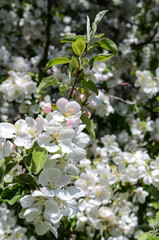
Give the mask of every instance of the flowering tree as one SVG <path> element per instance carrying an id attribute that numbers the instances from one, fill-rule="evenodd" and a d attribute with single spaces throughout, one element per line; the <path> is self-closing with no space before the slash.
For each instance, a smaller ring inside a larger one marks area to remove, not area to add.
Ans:
<path id="1" fill-rule="evenodd" d="M 158 131 L 158 102 L 159 76 L 157 51 L 159 47 L 158 40 L 158 1 L 126 1 L 114 1 L 106 4 L 111 13 L 101 10 L 105 8 L 105 1 L 70 1 L 66 4 L 60 1 L 38 1 L 32 4 L 29 0 L 22 3 L 17 0 L 10 3 L 2 2 L 1 15 L 2 29 L 0 53 L 1 80 L 0 91 L 2 95 L 1 101 L 0 146 L 0 177 L 1 199 L 2 203 L 0 209 L 0 239 L 51 239 L 55 237 L 61 239 L 106 239 L 110 240 L 145 239 L 158 239 L 158 162 Z M 85 16 L 88 11 L 93 24 L 87 16 L 86 35 L 80 35 L 84 32 Z M 102 33 L 96 32 L 98 23 L 98 28 L 119 45 L 119 55 L 116 44 Z M 60 35 L 62 39 L 62 49 L 58 49 Z M 72 20 L 68 13 L 69 9 L 76 20 Z M 95 13 L 98 7 L 99 12 L 93 20 Z M 11 36 L 6 40 L 5 35 Z M 19 217 L 14 216 L 17 212 Z"/>

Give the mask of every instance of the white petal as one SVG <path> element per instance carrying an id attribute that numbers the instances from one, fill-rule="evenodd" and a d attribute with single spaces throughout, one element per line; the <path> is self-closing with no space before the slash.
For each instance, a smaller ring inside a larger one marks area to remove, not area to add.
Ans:
<path id="1" fill-rule="evenodd" d="M 13 124 L 7 123 L 0 123 L 0 138 L 6 138 L 4 139 L 9 138 L 13 138 L 15 136 L 16 130 L 15 126 Z"/>
<path id="2" fill-rule="evenodd" d="M 27 222 L 31 222 L 35 220 L 41 213 L 37 208 L 30 208 L 28 209 L 24 212 L 24 216 Z"/>
<path id="3" fill-rule="evenodd" d="M 66 107 L 67 102 L 68 104 L 68 100 L 64 98 L 60 98 L 56 103 L 57 109 L 64 114 L 68 113 L 67 112 Z"/>
<path id="4" fill-rule="evenodd" d="M 34 199 L 31 195 L 27 195 L 23 197 L 20 199 L 20 202 L 23 208 L 26 208 L 32 205 L 34 201 Z"/>
<path id="5" fill-rule="evenodd" d="M 69 193 L 73 198 L 78 198 L 86 196 L 85 195 L 84 191 L 81 189 L 77 187 L 73 186 L 69 187 L 68 186 L 67 190 Z"/>
<path id="6" fill-rule="evenodd" d="M 68 102 L 66 105 L 66 111 L 71 113 L 72 115 L 77 113 L 77 112 L 81 110 L 81 108 L 79 104 L 75 101 L 70 101 L 72 102 Z"/>
<path id="7" fill-rule="evenodd" d="M 55 110 L 53 113 L 53 117 L 55 121 L 60 122 L 64 122 L 65 119 L 62 113 L 58 111 Z"/>
<path id="8" fill-rule="evenodd" d="M 67 138 L 68 139 L 64 139 L 60 141 L 59 140 L 59 145 L 62 149 L 62 152 L 65 153 L 70 153 L 72 151 L 72 147 L 71 140 Z"/>
<path id="9" fill-rule="evenodd" d="M 45 220 L 44 222 L 39 216 L 34 222 L 35 226 L 35 229 L 38 235 L 43 235 L 47 232 L 49 227 L 49 222 L 48 224 Z"/>
<path id="10" fill-rule="evenodd" d="M 17 136 L 16 139 L 14 141 L 15 145 L 16 145 L 20 147 L 22 147 L 22 146 L 27 149 L 29 149 L 33 146 L 35 139 L 31 139 L 33 138 L 29 135 L 24 133 L 20 133 L 22 134 L 19 134 L 18 138 Z"/>
<path id="11" fill-rule="evenodd" d="M 47 200 L 45 203 L 45 209 L 44 214 L 46 219 L 49 220 L 52 218 L 56 217 L 60 214 L 60 210 L 58 206 L 58 205 L 54 200 L 50 199 L 51 200 Z"/>

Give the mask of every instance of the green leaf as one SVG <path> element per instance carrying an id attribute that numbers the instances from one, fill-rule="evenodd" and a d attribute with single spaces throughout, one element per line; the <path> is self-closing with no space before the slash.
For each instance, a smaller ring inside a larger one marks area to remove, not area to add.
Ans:
<path id="1" fill-rule="evenodd" d="M 27 173 L 23 173 L 25 174 L 21 174 L 17 176 L 13 177 L 12 183 L 16 183 L 23 184 L 23 185 L 27 184 L 29 185 L 31 189 L 36 189 L 36 182 L 35 182 L 33 177 L 29 174 Z"/>
<path id="2" fill-rule="evenodd" d="M 100 47 L 100 45 L 99 41 L 96 41 L 94 42 L 92 47 Z"/>
<path id="3" fill-rule="evenodd" d="M 81 86 L 86 88 L 92 91 L 97 95 L 98 95 L 98 88 L 97 88 L 95 83 L 93 81 L 86 79 L 80 82 L 80 84 Z"/>
<path id="4" fill-rule="evenodd" d="M 67 88 L 65 84 L 59 83 L 58 82 L 59 90 L 62 96 L 64 96 L 66 94 L 67 90 Z"/>
<path id="5" fill-rule="evenodd" d="M 103 17 L 106 13 L 107 11 L 108 13 L 108 10 L 104 10 L 100 12 L 96 15 L 96 16 L 94 21 L 92 25 L 92 35 L 93 37 L 97 29 L 97 26 Z"/>
<path id="6" fill-rule="evenodd" d="M 90 20 L 90 19 L 87 15 L 87 41 L 91 40 L 90 39 L 91 33 Z"/>
<path id="7" fill-rule="evenodd" d="M 37 174 L 41 171 L 47 159 L 47 154 L 48 156 L 47 150 L 41 147 L 37 146 L 38 147 L 35 147 L 34 151 L 33 149 L 32 157 L 36 167 L 36 169 L 34 173 Z"/>
<path id="8" fill-rule="evenodd" d="M 64 57 L 58 57 L 60 58 L 55 58 L 50 60 L 46 65 L 45 70 L 46 70 L 51 67 L 55 65 L 63 64 L 70 63 L 70 60 L 68 58 Z"/>
<path id="9" fill-rule="evenodd" d="M 57 79 L 53 76 L 48 76 L 50 77 L 47 77 L 43 79 L 42 80 L 39 85 L 37 89 L 37 93 L 38 93 L 42 90 L 52 85 L 57 83 Z"/>
<path id="10" fill-rule="evenodd" d="M 149 233 L 147 232 L 142 234 L 141 234 L 139 238 L 137 239 L 140 240 L 148 240 Z"/>
<path id="11" fill-rule="evenodd" d="M 104 38 L 100 40 L 99 39 L 100 47 L 107 49 L 111 51 L 115 54 L 118 54 L 118 49 L 116 44 L 111 40 L 107 38 Z"/>
<path id="12" fill-rule="evenodd" d="M 91 137 L 92 141 L 94 141 L 95 137 L 94 125 L 92 121 L 84 114 L 82 114 L 81 117 L 82 122 L 86 125 L 86 128 L 89 133 L 90 137 Z"/>
<path id="13" fill-rule="evenodd" d="M 61 41 L 61 43 L 69 42 L 73 42 L 77 40 L 77 36 L 71 35 L 67 35 L 69 36 L 65 36 Z"/>
<path id="14" fill-rule="evenodd" d="M 83 56 L 82 55 L 84 51 L 86 46 L 85 41 L 81 38 L 78 39 L 74 42 L 72 44 L 72 48 L 75 54 L 79 56 Z"/>
<path id="15" fill-rule="evenodd" d="M 155 107 L 157 108 L 153 108 L 153 112 L 159 112 L 159 107 Z"/>
<path id="16" fill-rule="evenodd" d="M 75 57 L 73 56 L 69 65 L 70 73 L 71 71 L 71 76 L 73 76 L 76 72 L 78 67 L 78 63 Z"/>
<path id="17" fill-rule="evenodd" d="M 100 33 L 102 34 L 95 35 L 94 38 L 100 38 L 104 36 L 104 33 Z"/>
<path id="18" fill-rule="evenodd" d="M 83 58 L 83 64 L 85 65 L 89 65 L 89 61 L 91 61 L 87 58 Z"/>
<path id="19" fill-rule="evenodd" d="M 34 173 L 36 170 L 36 166 L 32 159 L 32 154 L 28 154 L 30 155 L 25 156 L 23 160 L 24 160 L 25 165 L 27 169 L 30 173 Z"/>
<path id="20" fill-rule="evenodd" d="M 23 195 L 22 194 L 24 189 L 19 185 L 17 184 L 15 185 L 11 188 L 7 188 L 3 191 L 1 195 L 1 199 L 5 201 L 6 202 L 7 202 L 11 205 L 12 205 L 18 201 Z"/>
<path id="21" fill-rule="evenodd" d="M 100 61 L 104 62 L 109 59 L 113 56 L 115 55 L 113 54 L 108 54 L 104 55 L 102 54 L 98 54 L 98 55 L 94 57 L 94 62 Z"/>

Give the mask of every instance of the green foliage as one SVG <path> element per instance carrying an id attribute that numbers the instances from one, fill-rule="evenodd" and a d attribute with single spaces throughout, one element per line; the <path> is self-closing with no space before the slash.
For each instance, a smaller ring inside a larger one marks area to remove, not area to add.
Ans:
<path id="1" fill-rule="evenodd" d="M 7 188 L 3 191 L 1 195 L 1 199 L 5 202 L 7 202 L 11 205 L 15 204 L 26 192 L 24 191 L 24 187 L 20 186 L 22 185 L 17 184 L 11 187 L 12 188 Z"/>
<path id="2" fill-rule="evenodd" d="M 30 173 L 38 174 L 42 169 L 46 161 L 48 153 L 47 154 L 47 150 L 41 147 L 37 146 L 38 147 L 35 147 L 32 153 L 33 154 L 30 154 L 24 157 L 24 162 L 27 169 Z"/>
<path id="3" fill-rule="evenodd" d="M 71 73 L 71 77 L 73 77 L 76 72 L 77 72 L 78 64 L 77 60 L 73 55 L 71 61 L 69 65 L 69 69 Z"/>
<path id="4" fill-rule="evenodd" d="M 49 77 L 44 78 L 40 83 L 37 89 L 37 93 L 38 93 L 42 90 L 52 85 L 57 83 L 57 79 L 53 76 L 49 76 Z"/>
<path id="5" fill-rule="evenodd" d="M 94 21 L 92 25 L 92 35 L 94 38 L 94 35 L 97 29 L 97 27 L 99 23 L 103 17 L 108 11 L 109 10 L 104 10 L 100 12 L 96 15 L 96 16 Z"/>
<path id="6" fill-rule="evenodd" d="M 33 151 L 32 156 L 33 158 L 33 162 L 35 163 L 35 166 L 34 173 L 37 174 L 41 171 L 47 159 L 47 154 L 48 156 L 47 150 L 41 147 L 37 146 Z"/>
<path id="7" fill-rule="evenodd" d="M 86 47 L 86 45 L 85 41 L 81 38 L 78 39 L 74 42 L 72 44 L 72 48 L 74 52 L 76 55 L 81 57 L 83 54 Z"/>
<path id="8" fill-rule="evenodd" d="M 86 88 L 90 90 L 96 94 L 98 95 L 98 89 L 95 83 L 92 81 L 88 79 L 84 79 L 86 80 L 82 80 L 80 83 L 81 86 Z"/>
<path id="9" fill-rule="evenodd" d="M 55 58 L 50 60 L 46 65 L 45 70 L 46 70 L 51 67 L 55 65 L 63 64 L 70 63 L 70 60 L 68 58 L 64 57 L 58 57 L 60 58 Z"/>
<path id="10" fill-rule="evenodd" d="M 81 117 L 82 122 L 86 125 L 86 128 L 89 133 L 90 137 L 91 137 L 92 141 L 94 141 L 95 137 L 94 125 L 92 121 L 84 114 L 82 114 Z"/>
<path id="11" fill-rule="evenodd" d="M 61 41 L 61 43 L 69 42 L 73 42 L 77 40 L 77 36 L 71 35 L 67 35 L 69 36 L 65 36 Z"/>
<path id="12" fill-rule="evenodd" d="M 118 49 L 116 44 L 111 40 L 107 38 L 102 38 L 104 39 L 99 40 L 100 47 L 104 48 L 111 51 L 115 54 L 119 53 L 118 52 Z"/>

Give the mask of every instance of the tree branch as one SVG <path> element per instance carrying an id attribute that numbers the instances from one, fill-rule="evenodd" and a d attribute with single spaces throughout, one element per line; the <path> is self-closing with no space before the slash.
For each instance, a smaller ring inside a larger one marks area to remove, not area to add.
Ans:
<path id="1" fill-rule="evenodd" d="M 109 89 L 116 88 L 116 87 L 129 85 L 129 83 L 127 82 L 123 83 L 120 83 L 113 86 L 110 86 L 106 88 Z"/>
<path id="2" fill-rule="evenodd" d="M 130 105 L 134 105 L 136 103 L 134 102 L 128 101 L 116 96 L 111 95 L 106 93 L 109 97 L 115 100 L 117 100 L 125 103 Z"/>

